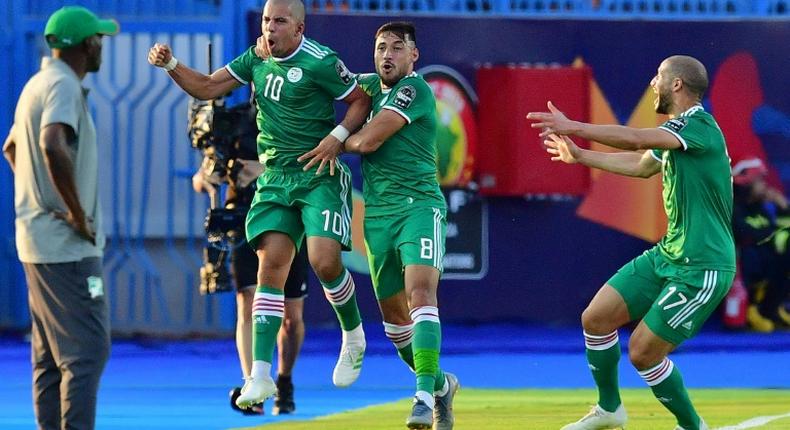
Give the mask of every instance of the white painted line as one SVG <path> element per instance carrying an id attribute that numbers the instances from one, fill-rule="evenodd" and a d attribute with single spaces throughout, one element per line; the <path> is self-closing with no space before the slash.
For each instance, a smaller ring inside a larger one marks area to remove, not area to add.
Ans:
<path id="1" fill-rule="evenodd" d="M 721 427 L 713 430 L 740 430 L 763 426 L 768 423 L 775 420 L 785 418 L 790 418 L 790 412 L 782 415 L 769 416 L 765 416 L 753 418 L 745 421 L 739 424 L 732 426 Z"/>

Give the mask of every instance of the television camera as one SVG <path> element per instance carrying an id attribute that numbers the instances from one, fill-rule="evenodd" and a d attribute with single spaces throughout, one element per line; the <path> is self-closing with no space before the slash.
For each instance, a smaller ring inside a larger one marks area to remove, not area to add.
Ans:
<path id="1" fill-rule="evenodd" d="M 207 241 L 203 251 L 203 265 L 200 270 L 200 294 L 209 294 L 233 290 L 228 261 L 229 254 L 234 248 L 245 245 L 245 218 L 254 193 L 254 182 L 242 188 L 238 182 L 239 173 L 243 167 L 239 160 L 257 160 L 255 114 L 256 110 L 249 102 L 229 108 L 225 107 L 224 98 L 206 101 L 191 100 L 189 108 L 189 126 L 188 131 L 192 147 L 201 151 L 204 157 L 201 166 L 202 174 L 217 186 L 216 191 L 209 194 L 210 204 L 204 223 Z M 222 201 L 223 193 L 226 198 Z"/>

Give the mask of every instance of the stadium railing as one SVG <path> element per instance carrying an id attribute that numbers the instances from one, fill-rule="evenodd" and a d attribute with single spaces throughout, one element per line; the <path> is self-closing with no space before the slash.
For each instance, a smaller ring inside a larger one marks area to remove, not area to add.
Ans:
<path id="1" fill-rule="evenodd" d="M 401 12 L 422 14 L 459 15 L 512 15 L 519 16 L 530 15 L 563 17 L 568 16 L 583 16 L 587 18 L 634 18 L 675 19 L 680 16 L 698 19 L 714 18 L 779 17 L 790 17 L 790 0 L 306 0 L 307 7 L 313 11 L 344 13 L 378 13 Z"/>

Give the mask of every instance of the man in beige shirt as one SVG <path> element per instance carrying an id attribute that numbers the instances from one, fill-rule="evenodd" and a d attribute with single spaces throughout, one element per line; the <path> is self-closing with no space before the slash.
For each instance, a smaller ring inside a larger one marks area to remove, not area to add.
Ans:
<path id="1" fill-rule="evenodd" d="M 13 125 L 2 150 L 14 173 L 17 251 L 26 275 L 32 326 L 33 396 L 37 424 L 40 429 L 94 429 L 99 381 L 109 355 L 110 339 L 108 307 L 102 279 L 102 258 L 105 239 L 102 230 L 97 181 L 98 169 L 96 131 L 87 104 L 87 91 L 80 83 L 87 73 L 98 71 L 101 63 L 102 36 L 118 33 L 118 22 L 100 19 L 86 8 L 72 6 L 56 10 L 48 20 L 44 34 L 53 56 L 43 59 L 41 70 L 27 82 L 17 103 Z"/>

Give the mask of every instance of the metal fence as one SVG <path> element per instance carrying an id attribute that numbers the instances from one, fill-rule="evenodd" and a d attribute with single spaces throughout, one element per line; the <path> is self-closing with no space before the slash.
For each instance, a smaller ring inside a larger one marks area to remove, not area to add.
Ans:
<path id="1" fill-rule="evenodd" d="M 197 280 L 202 232 L 202 215 L 207 203 L 192 191 L 190 178 L 199 162 L 199 154 L 189 146 L 186 130 L 188 97 L 162 72 L 146 62 L 147 51 L 154 42 L 169 43 L 181 61 L 199 70 L 207 70 L 206 46 L 210 40 L 215 47 L 213 65 L 222 65 L 247 46 L 246 11 L 261 6 L 257 0 L 182 0 L 163 2 L 152 0 L 117 0 L 51 1 L 6 0 L 0 6 L 0 46 L 5 54 L 0 60 L 8 73 L 0 86 L 0 129 L 3 139 L 12 121 L 16 100 L 24 84 L 38 69 L 41 57 L 49 53 L 41 35 L 48 15 L 63 5 L 80 4 L 120 22 L 122 32 L 117 36 L 106 38 L 101 72 L 87 76 L 83 84 L 92 90 L 89 97 L 99 139 L 100 191 L 109 241 L 105 257 L 105 275 L 110 296 L 112 321 L 115 329 L 124 332 L 145 332 L 172 333 L 227 331 L 233 327 L 235 312 L 232 296 L 201 298 L 197 295 Z M 15 253 L 13 230 L 13 178 L 4 162 L 0 172 L 0 233 L 3 239 L 0 248 L 0 327 L 25 329 L 29 322 L 23 275 Z"/>
<path id="2" fill-rule="evenodd" d="M 788 0 L 305 0 L 307 7 L 318 11 L 344 13 L 376 13 L 409 12 L 421 14 L 470 15 L 546 16 L 567 17 L 581 16 L 585 18 L 618 19 L 648 18 L 653 19 L 677 19 L 678 17 L 698 19 L 740 18 L 747 17 L 789 17 L 790 13 Z"/>

